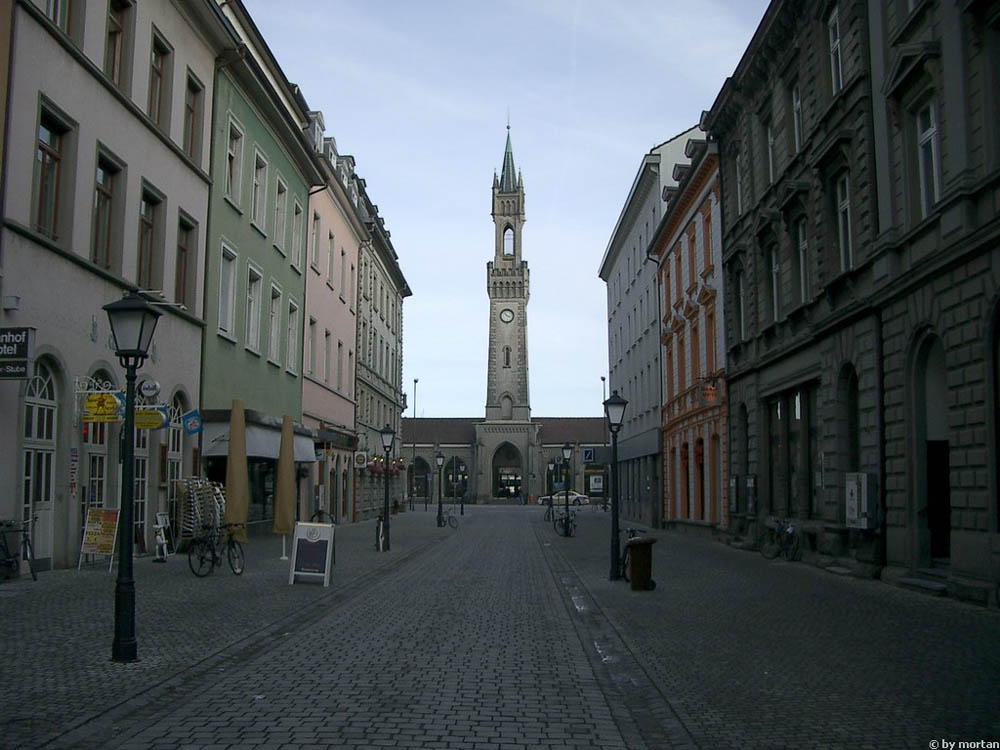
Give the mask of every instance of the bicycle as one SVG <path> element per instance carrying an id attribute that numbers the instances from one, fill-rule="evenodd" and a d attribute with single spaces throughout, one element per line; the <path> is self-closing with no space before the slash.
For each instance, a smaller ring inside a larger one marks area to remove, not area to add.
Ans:
<path id="1" fill-rule="evenodd" d="M 554 520 L 554 512 L 553 503 L 550 497 L 545 503 L 546 507 L 543 517 L 543 522 L 550 522 Z"/>
<path id="2" fill-rule="evenodd" d="M 204 535 L 193 538 L 188 553 L 189 567 L 197 577 L 204 577 L 214 571 L 215 567 L 222 565 L 223 549 L 225 549 L 225 556 L 234 575 L 241 575 L 245 568 L 245 554 L 241 543 L 233 538 L 233 530 L 244 524 L 228 523 L 217 527 L 207 524 L 203 525 Z"/>
<path id="3" fill-rule="evenodd" d="M 774 559 L 780 554 L 785 560 L 792 561 L 798 558 L 800 543 L 800 539 L 791 520 L 776 520 L 774 526 L 769 526 L 762 532 L 759 542 L 759 549 L 763 557 L 767 559 Z"/>
<path id="4" fill-rule="evenodd" d="M 571 510 L 567 513 L 565 510 L 557 511 L 553 519 L 553 527 L 557 534 L 566 537 L 570 537 L 574 535 L 576 530 L 576 512 Z"/>
<path id="5" fill-rule="evenodd" d="M 37 581 L 37 575 L 34 565 L 33 547 L 30 535 L 30 524 L 37 521 L 38 517 L 34 516 L 31 520 L 20 521 L 12 520 L 0 520 L 0 564 L 3 568 L 3 578 L 11 578 L 17 576 L 20 571 L 20 564 L 22 560 L 27 561 L 30 572 L 33 580 Z M 8 533 L 19 533 L 21 537 L 19 543 L 14 551 L 10 550 L 6 538 Z"/>
<path id="6" fill-rule="evenodd" d="M 619 534 L 623 533 L 627 534 L 626 543 L 620 557 L 620 565 L 619 576 L 627 582 L 630 582 L 629 573 L 629 562 L 630 548 L 627 543 L 628 540 L 635 538 L 641 534 L 645 533 L 645 529 L 631 528 L 619 529 Z"/>
<path id="7" fill-rule="evenodd" d="M 454 514 L 454 509 L 453 507 L 443 511 L 443 514 L 438 523 L 439 527 L 447 525 L 454 529 L 457 529 L 459 524 L 458 519 Z"/>
<path id="8" fill-rule="evenodd" d="M 335 523 L 333 518 L 324 508 L 319 508 L 314 511 L 310 519 L 310 522 L 315 523 L 320 523 L 331 524 Z"/>
<path id="9" fill-rule="evenodd" d="M 384 522 L 382 514 L 377 516 L 375 531 L 376 531 L 375 550 L 379 552 L 384 550 L 385 535 L 384 532 Z"/>

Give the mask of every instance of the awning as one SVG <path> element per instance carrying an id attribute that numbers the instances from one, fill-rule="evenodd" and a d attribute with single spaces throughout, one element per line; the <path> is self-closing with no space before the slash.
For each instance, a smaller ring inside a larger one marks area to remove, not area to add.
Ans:
<path id="1" fill-rule="evenodd" d="M 263 458 L 277 460 L 279 454 L 281 430 L 256 424 L 246 424 L 246 445 L 248 458 Z M 207 422 L 203 426 L 203 444 L 202 456 L 207 457 L 228 456 L 229 423 Z M 299 462 L 316 462 L 315 447 L 311 437 L 304 435 L 294 434 L 294 461 Z"/>

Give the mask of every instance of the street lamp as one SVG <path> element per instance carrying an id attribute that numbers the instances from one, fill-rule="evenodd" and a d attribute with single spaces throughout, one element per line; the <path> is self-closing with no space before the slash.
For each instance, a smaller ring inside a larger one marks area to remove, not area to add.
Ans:
<path id="1" fill-rule="evenodd" d="M 444 457 L 442 453 L 438 452 L 435 456 L 435 460 L 438 470 L 438 480 L 437 487 L 438 503 L 437 526 L 441 528 L 444 524 L 442 501 L 442 490 L 441 486 L 442 482 L 442 469 L 444 462 Z"/>
<path id="2" fill-rule="evenodd" d="M 553 495 L 554 483 L 553 476 L 555 465 L 554 460 L 550 459 L 547 464 L 548 472 L 548 493 L 550 497 L 550 506 L 551 504 L 551 496 Z"/>
<path id="3" fill-rule="evenodd" d="M 459 475 L 462 479 L 463 483 L 463 493 L 461 496 L 460 514 L 464 517 L 464 502 L 466 486 L 465 479 L 465 475 L 466 467 L 463 463 L 458 466 Z"/>
<path id="4" fill-rule="evenodd" d="M 390 551 L 389 490 L 389 474 L 388 470 L 389 462 L 389 457 L 392 447 L 395 434 L 388 422 L 380 432 L 381 441 L 385 453 L 384 476 L 384 551 Z"/>
<path id="5" fill-rule="evenodd" d="M 619 525 L 617 435 L 621 427 L 627 402 L 615 389 L 610 397 L 604 401 L 604 407 L 612 437 L 611 495 L 612 503 L 611 558 L 610 580 L 618 580 L 620 576 Z"/>
<path id="6" fill-rule="evenodd" d="M 119 548 L 119 565 L 115 593 L 115 625 L 111 660 L 118 662 L 131 662 L 137 660 L 137 644 L 135 634 L 135 588 L 133 575 L 134 421 L 136 372 L 146 358 L 160 313 L 135 291 L 130 291 L 126 296 L 103 307 L 108 316 L 116 352 L 120 365 L 126 370 L 126 399 L 123 430 L 122 481 L 120 516 L 121 542 Z"/>
<path id="7" fill-rule="evenodd" d="M 417 416 L 416 403 L 417 386 L 419 379 L 414 377 L 414 391 L 413 418 L 414 429 L 411 437 L 412 445 L 412 457 L 410 473 L 411 477 L 410 499 L 409 504 L 409 510 L 413 511 L 413 503 L 416 486 L 415 463 L 415 454 L 416 448 L 415 441 L 416 429 L 415 420 Z"/>
<path id="8" fill-rule="evenodd" d="M 564 490 L 565 494 L 564 536 L 569 536 L 570 523 L 569 518 L 569 494 L 571 481 L 570 472 L 570 462 L 573 450 L 569 442 L 566 442 L 562 448 L 563 459 L 565 474 Z"/>

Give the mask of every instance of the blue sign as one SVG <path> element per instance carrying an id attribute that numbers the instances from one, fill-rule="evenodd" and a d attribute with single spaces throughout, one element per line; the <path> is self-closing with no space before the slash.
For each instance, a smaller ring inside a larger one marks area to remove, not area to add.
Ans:
<path id="1" fill-rule="evenodd" d="M 182 419 L 185 431 L 188 435 L 192 435 L 201 432 L 203 428 L 202 421 L 200 413 L 196 408 L 182 415 Z"/>

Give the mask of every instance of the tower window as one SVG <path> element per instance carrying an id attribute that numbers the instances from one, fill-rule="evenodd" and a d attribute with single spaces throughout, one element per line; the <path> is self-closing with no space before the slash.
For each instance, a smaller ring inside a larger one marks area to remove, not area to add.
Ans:
<path id="1" fill-rule="evenodd" d="M 503 348 L 503 363 L 504 368 L 509 368 L 511 365 L 511 349 L 508 345 Z"/>
<path id="2" fill-rule="evenodd" d="M 513 229 L 509 226 L 507 226 L 504 231 L 503 238 L 503 255 L 508 256 L 513 256 L 514 252 L 514 234 Z"/>

